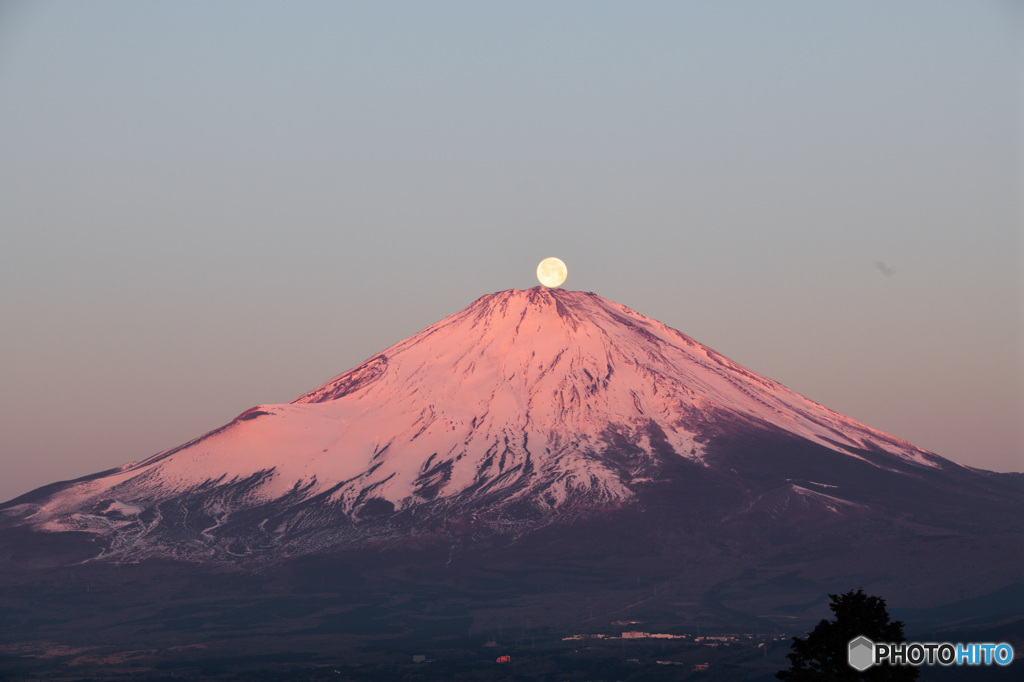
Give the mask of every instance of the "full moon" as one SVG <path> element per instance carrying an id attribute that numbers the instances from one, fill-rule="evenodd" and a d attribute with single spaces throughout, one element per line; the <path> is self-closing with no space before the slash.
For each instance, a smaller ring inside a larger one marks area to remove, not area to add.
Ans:
<path id="1" fill-rule="evenodd" d="M 567 268 L 563 261 L 554 257 L 549 257 L 540 262 L 537 269 L 537 275 L 538 279 L 543 286 L 551 288 L 558 287 L 566 280 L 567 274 Z"/>

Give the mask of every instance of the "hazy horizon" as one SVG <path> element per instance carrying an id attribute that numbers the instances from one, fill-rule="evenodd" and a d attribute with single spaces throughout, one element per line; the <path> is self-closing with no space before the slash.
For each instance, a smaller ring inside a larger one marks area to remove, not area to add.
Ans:
<path id="1" fill-rule="evenodd" d="M 591 291 L 668 324 L 737 362 L 835 410 L 964 465 L 1002 471 L 1024 470 L 1024 181 L 1024 33 L 1021 9 L 1011 2 L 789 3 L 373 3 L 77 3 L 41 1 L 0 6 L 0 354 L 4 359 L 0 401 L 0 500 L 149 456 L 214 429 L 253 405 L 286 402 L 491 292 L 534 287 L 538 261 L 556 255 L 568 265 L 567 289 Z"/>

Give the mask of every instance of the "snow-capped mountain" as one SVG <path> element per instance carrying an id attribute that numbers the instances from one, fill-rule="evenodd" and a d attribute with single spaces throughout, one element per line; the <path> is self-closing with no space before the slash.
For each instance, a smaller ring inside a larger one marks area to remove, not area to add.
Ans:
<path id="1" fill-rule="evenodd" d="M 987 472 L 957 465 L 820 406 L 732 362 L 675 330 L 594 294 L 541 288 L 491 294 L 285 405 L 259 405 L 206 435 L 138 463 L 44 487 L 0 505 L 1 669 L 19 676 L 118 675 L 141 680 L 186 666 L 197 675 L 235 671 L 247 655 L 264 677 L 277 665 L 301 663 L 303 674 L 374 676 L 373 661 L 388 660 L 388 680 L 409 675 L 394 652 L 428 652 L 438 663 L 412 664 L 419 675 L 457 678 L 462 660 L 477 660 L 485 642 L 527 664 L 518 670 L 553 670 L 535 658 L 541 650 L 567 662 L 574 674 L 604 674 L 614 657 L 606 650 L 585 669 L 570 637 L 637 627 L 652 632 L 798 632 L 827 614 L 827 595 L 862 585 L 936 631 L 969 622 L 985 628 L 964 641 L 1003 641 L 1019 624 L 1024 527 L 1024 475 Z M 638 675 L 635 660 L 623 675 Z"/>
<path id="2" fill-rule="evenodd" d="M 730 504 L 715 513 L 723 524 L 744 514 L 801 512 L 838 516 L 862 514 L 871 507 L 871 491 L 842 487 L 836 466 L 915 480 L 969 470 L 826 408 L 744 368 L 672 328 L 591 293 L 540 288 L 492 293 L 287 404 L 255 406 L 219 429 L 147 459 L 78 480 L 47 486 L 0 506 L 3 524 L 50 532 L 83 531 L 93 534 L 107 558 L 129 560 L 153 555 L 186 558 L 277 557 L 451 530 L 454 524 L 480 534 L 524 533 L 530 529 L 643 506 L 651 491 L 714 474 L 716 482 L 777 466 L 771 477 L 728 484 Z M 775 456 L 782 443 L 817 453 L 822 469 Z M 722 444 L 742 441 L 768 444 L 746 449 L 741 470 Z"/>

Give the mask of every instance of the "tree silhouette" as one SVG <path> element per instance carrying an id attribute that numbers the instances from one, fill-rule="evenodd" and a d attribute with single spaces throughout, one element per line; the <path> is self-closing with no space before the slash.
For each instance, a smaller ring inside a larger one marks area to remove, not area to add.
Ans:
<path id="1" fill-rule="evenodd" d="M 899 681 L 918 679 L 918 669 L 913 666 L 891 666 L 886 664 L 873 666 L 862 672 L 857 671 L 848 664 L 848 646 L 850 641 L 862 635 L 875 642 L 905 642 L 902 621 L 891 621 L 883 598 L 866 595 L 861 588 L 841 595 L 830 594 L 830 607 L 835 617 L 833 621 L 822 620 L 805 639 L 793 638 L 792 651 L 787 656 L 791 662 L 790 669 L 779 671 L 775 676 L 781 680 L 795 682 L 833 680 L 838 682 Z"/>

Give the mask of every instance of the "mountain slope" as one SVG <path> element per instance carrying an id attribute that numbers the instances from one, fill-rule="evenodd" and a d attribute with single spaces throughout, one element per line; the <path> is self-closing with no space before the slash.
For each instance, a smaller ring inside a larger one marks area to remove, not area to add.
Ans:
<path id="1" fill-rule="evenodd" d="M 741 474 L 723 444 L 739 438 L 811 445 L 816 459 L 905 478 L 969 475 L 968 470 L 823 407 L 732 362 L 677 331 L 591 293 L 539 288 L 492 293 L 287 404 L 255 406 L 218 430 L 145 460 L 72 482 L 47 486 L 0 506 L 6 523 L 46 531 L 84 531 L 95 535 L 107 557 L 127 559 L 167 555 L 185 558 L 282 556 L 444 531 L 461 522 L 483 534 L 514 533 L 643 504 L 652 491 L 696 477 L 699 470 L 721 470 L 720 482 Z M 867 507 L 865 491 L 836 495 L 835 482 L 789 482 L 796 470 L 775 470 L 768 483 L 721 484 L 735 490 L 734 508 L 722 508 L 722 519 L 753 511 L 805 506 L 812 516 L 860 516 Z M 743 470 L 777 466 L 754 458 Z"/>

